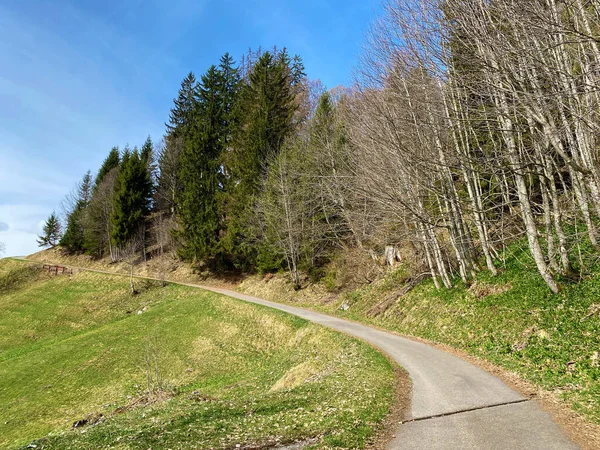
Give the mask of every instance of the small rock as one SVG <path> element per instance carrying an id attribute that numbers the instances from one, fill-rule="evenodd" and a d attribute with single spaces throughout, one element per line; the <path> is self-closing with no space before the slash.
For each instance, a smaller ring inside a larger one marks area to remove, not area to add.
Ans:
<path id="1" fill-rule="evenodd" d="M 138 315 L 140 315 L 144 312 L 140 310 L 140 311 L 137 312 Z"/>

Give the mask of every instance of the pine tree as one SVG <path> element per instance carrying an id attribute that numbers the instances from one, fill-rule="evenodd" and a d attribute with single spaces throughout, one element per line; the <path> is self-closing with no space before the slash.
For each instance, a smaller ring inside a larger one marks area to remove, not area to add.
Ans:
<path id="1" fill-rule="evenodd" d="M 221 185 L 220 180 L 222 176 L 221 165 L 221 154 L 226 144 L 227 136 L 227 126 L 225 106 L 224 79 L 223 73 L 213 65 L 202 78 L 196 92 L 196 103 L 197 107 L 195 119 L 188 131 L 181 157 L 181 170 L 180 175 L 182 188 L 178 198 L 178 219 L 181 226 L 180 236 L 184 242 L 179 254 L 186 259 L 196 261 L 216 256 L 218 252 L 219 234 L 221 224 L 217 193 Z"/>
<path id="2" fill-rule="evenodd" d="M 248 267 L 253 264 L 256 252 L 249 240 L 246 228 L 246 223 L 265 175 L 269 159 L 275 157 L 279 152 L 285 140 L 294 130 L 293 117 L 297 108 L 292 83 L 290 64 L 292 60 L 283 52 L 276 55 L 266 51 L 258 59 L 252 68 L 246 84 L 242 87 L 237 111 L 239 123 L 231 151 L 226 160 L 226 171 L 231 174 L 231 187 L 228 196 L 228 217 L 227 232 L 224 242 L 225 247 L 233 256 L 236 265 Z"/>
<path id="3" fill-rule="evenodd" d="M 96 257 L 101 257 L 108 248 L 113 255 L 111 242 L 112 228 L 112 223 L 111 219 L 114 208 L 114 200 L 115 182 L 119 171 L 119 167 L 115 167 L 105 175 L 100 183 L 94 186 L 92 196 L 89 205 L 83 212 L 82 219 L 84 230 L 84 251 L 88 254 L 92 255 Z"/>
<path id="4" fill-rule="evenodd" d="M 183 80 L 177 96 L 174 100 L 174 105 L 170 110 L 169 122 L 166 126 L 167 132 L 164 138 L 164 145 L 158 155 L 158 165 L 156 205 L 161 212 L 167 211 L 174 217 L 177 199 L 181 193 L 181 182 L 180 178 L 181 164 L 181 154 L 186 143 L 191 127 L 194 122 L 197 112 L 197 81 L 195 76 L 191 71 Z"/>
<path id="5" fill-rule="evenodd" d="M 168 136 L 176 136 L 185 133 L 185 129 L 192 122 L 191 118 L 194 114 L 196 109 L 195 101 L 197 82 L 194 74 L 191 71 L 183 80 L 177 97 L 174 101 L 174 106 L 171 110 L 168 124 L 166 124 Z"/>
<path id="6" fill-rule="evenodd" d="M 53 212 L 49 217 L 45 223 L 43 227 L 43 235 L 38 236 L 39 238 L 37 241 L 40 247 L 53 247 L 57 245 L 60 241 L 62 228 L 59 220 L 56 214 Z"/>
<path id="7" fill-rule="evenodd" d="M 143 163 L 138 150 L 134 148 L 133 152 L 126 150 L 123 156 L 118 176 L 115 183 L 114 200 L 114 207 L 111 217 L 112 228 L 111 235 L 112 243 L 119 248 L 126 246 L 131 239 L 138 233 L 150 209 L 151 185 L 148 173 L 147 166 Z"/>
<path id="8" fill-rule="evenodd" d="M 161 213 L 165 212 L 174 218 L 176 207 L 176 203 L 181 191 L 181 182 L 180 178 L 181 164 L 181 154 L 183 149 L 184 141 L 183 136 L 165 136 L 163 145 L 159 148 L 158 157 L 157 183 L 155 202 L 155 209 Z"/>
<path id="9" fill-rule="evenodd" d="M 97 186 L 101 183 L 105 176 L 113 169 L 119 166 L 120 162 L 119 151 L 118 147 L 113 147 L 101 166 L 98 173 L 94 184 Z"/>
<path id="10" fill-rule="evenodd" d="M 81 222 L 83 223 L 84 231 L 83 248 L 86 253 L 98 257 L 102 256 L 107 249 L 110 248 L 111 224 L 110 218 L 112 214 L 113 207 L 114 187 L 115 181 L 121 161 L 118 147 L 113 147 L 107 157 L 103 162 L 95 179 L 88 206 L 81 215 Z"/>
<path id="11" fill-rule="evenodd" d="M 92 181 L 91 172 L 87 171 L 77 189 L 77 198 L 74 206 L 72 210 L 68 215 L 67 220 L 67 227 L 65 232 L 60 241 L 60 245 L 66 250 L 71 253 L 82 252 L 84 249 L 85 231 L 84 224 L 84 216 L 86 208 L 88 207 L 92 197 Z"/>
<path id="12" fill-rule="evenodd" d="M 140 158 L 143 164 L 147 166 L 147 167 L 152 178 L 153 177 L 156 170 L 156 165 L 154 149 L 154 145 L 150 136 L 148 136 L 140 151 Z"/>
<path id="13" fill-rule="evenodd" d="M 146 169 L 148 180 L 147 180 L 150 186 L 151 198 L 152 200 L 154 197 L 154 193 L 156 185 L 157 175 L 157 167 L 154 150 L 154 146 L 150 136 L 148 136 L 140 151 L 140 158 L 143 165 Z M 150 206 L 153 208 L 153 205 Z"/>

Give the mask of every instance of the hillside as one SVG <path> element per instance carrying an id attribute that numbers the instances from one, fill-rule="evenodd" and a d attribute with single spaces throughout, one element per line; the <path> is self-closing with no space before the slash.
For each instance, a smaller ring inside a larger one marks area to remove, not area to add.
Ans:
<path id="1" fill-rule="evenodd" d="M 407 273 L 400 265 L 372 283 L 358 283 L 360 269 L 347 261 L 349 255 L 329 266 L 327 274 L 316 284 L 304 278 L 304 289 L 296 290 L 285 273 L 247 276 L 236 286 L 239 291 L 274 301 L 302 306 L 433 342 L 472 361 L 495 373 L 524 394 L 538 397 L 584 448 L 597 448 L 600 444 L 600 366 L 598 356 L 600 349 L 600 308 L 598 304 L 600 273 L 587 277 L 577 284 L 566 283 L 558 296 L 544 288 L 542 279 L 532 268 L 533 263 L 518 244 L 509 248 L 508 257 L 500 275 L 495 277 L 486 272 L 480 274 L 475 282 L 469 286 L 460 283 L 452 290 L 437 290 L 430 279 L 420 283 L 412 291 L 406 292 Z M 94 261 L 85 256 L 70 257 L 55 249 L 32 255 L 36 259 L 126 272 L 126 268 L 101 259 Z M 188 281 L 219 285 L 236 281 L 198 275 L 185 263 L 170 261 L 173 270 L 166 276 Z M 150 276 L 162 262 L 156 260 L 137 266 L 135 271 Z"/>
<path id="2" fill-rule="evenodd" d="M 382 355 L 365 344 L 291 316 L 196 289 L 137 280 L 138 295 L 130 296 L 126 278 L 86 272 L 53 277 L 32 264 L 11 260 L 0 261 L 0 404 L 0 448 L 18 448 L 34 441 L 35 448 L 78 449 L 95 448 L 262 448 L 300 441 L 312 448 L 361 448 L 373 439 L 376 429 L 393 403 L 395 376 L 390 363 Z"/>

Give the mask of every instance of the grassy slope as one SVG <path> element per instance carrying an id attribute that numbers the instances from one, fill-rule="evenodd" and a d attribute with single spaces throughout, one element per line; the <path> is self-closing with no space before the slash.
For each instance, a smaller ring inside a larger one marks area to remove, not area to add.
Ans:
<path id="1" fill-rule="evenodd" d="M 600 424 L 600 272 L 578 284 L 565 284 L 563 292 L 558 295 L 551 295 L 525 253 L 515 246 L 503 273 L 495 278 L 484 272 L 470 288 L 459 283 L 454 289 L 436 291 L 431 281 L 424 282 L 409 294 L 402 297 L 384 314 L 376 318 L 370 318 L 368 312 L 373 306 L 393 295 L 402 284 L 403 276 L 399 270 L 378 283 L 338 295 L 328 292 L 322 284 L 295 293 L 283 277 L 274 278 L 267 283 L 256 277 L 247 280 L 239 287 L 242 291 L 266 298 L 300 304 L 332 314 L 372 324 L 402 333 L 449 345 L 490 361 L 518 374 L 523 378 L 546 390 L 555 392 L 591 422 Z M 350 306 L 347 311 L 341 311 L 340 306 L 345 303 Z"/>
<path id="2" fill-rule="evenodd" d="M 391 405 L 395 380 L 389 361 L 367 345 L 289 315 L 190 288 L 172 285 L 162 288 L 146 282 L 140 295 L 133 297 L 127 293 L 127 279 L 85 272 L 70 276 L 50 277 L 18 261 L 2 260 L 0 268 L 0 448 L 15 448 L 39 437 L 37 448 L 75 449 L 118 448 L 235 448 L 236 444 L 287 442 L 314 436 L 321 437 L 315 448 L 361 448 Z M 145 359 L 148 347 L 159 351 L 160 375 L 168 381 L 170 394 L 157 402 L 147 402 Z M 95 426 L 69 432 L 71 424 L 91 414 L 103 414 L 104 420 Z"/>

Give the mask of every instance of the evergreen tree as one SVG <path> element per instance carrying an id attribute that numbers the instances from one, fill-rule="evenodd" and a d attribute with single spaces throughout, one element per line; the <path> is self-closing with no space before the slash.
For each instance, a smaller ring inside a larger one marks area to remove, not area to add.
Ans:
<path id="1" fill-rule="evenodd" d="M 62 228 L 59 220 L 56 214 L 53 212 L 49 217 L 45 223 L 43 227 L 43 235 L 38 236 L 39 239 L 37 241 L 40 247 L 53 247 L 57 245 L 60 241 Z"/>
<path id="2" fill-rule="evenodd" d="M 102 256 L 107 249 L 112 250 L 111 238 L 112 232 L 112 223 L 111 219 L 114 208 L 114 200 L 115 182 L 119 171 L 119 167 L 115 167 L 105 175 L 100 183 L 94 186 L 93 193 L 88 207 L 83 211 L 82 218 L 84 233 L 84 251 L 88 254 L 98 257 Z"/>
<path id="3" fill-rule="evenodd" d="M 191 71 L 183 80 L 177 96 L 174 100 L 174 105 L 171 109 L 168 124 L 166 124 L 167 132 L 164 138 L 164 145 L 158 155 L 158 165 L 156 207 L 161 211 L 168 211 L 172 217 L 175 213 L 177 199 L 181 193 L 181 182 L 179 178 L 181 169 L 181 155 L 197 113 L 196 97 L 197 93 L 197 81 L 195 76 Z"/>
<path id="4" fill-rule="evenodd" d="M 102 164 L 95 179 L 88 206 L 80 215 L 80 220 L 83 225 L 83 250 L 87 253 L 97 257 L 101 256 L 110 245 L 111 227 L 111 218 L 113 207 L 114 187 L 116 176 L 118 172 L 121 161 L 118 147 L 113 147 Z"/>
<path id="5" fill-rule="evenodd" d="M 222 184 L 221 155 L 226 145 L 228 133 L 226 79 L 224 73 L 212 65 L 202 79 L 196 91 L 196 112 L 194 120 L 189 129 L 181 156 L 181 169 L 180 176 L 182 188 L 178 198 L 178 219 L 182 229 L 179 235 L 184 243 L 179 254 L 186 259 L 196 261 L 217 256 L 221 223 L 218 200 L 218 192 Z"/>
<path id="6" fill-rule="evenodd" d="M 91 171 L 88 170 L 84 176 L 81 182 L 78 187 L 78 199 L 86 205 L 90 203 L 88 202 L 91 200 L 93 188 Z"/>
<path id="7" fill-rule="evenodd" d="M 181 188 L 180 172 L 181 170 L 181 154 L 183 149 L 184 141 L 183 136 L 165 136 L 163 145 L 158 149 L 158 167 L 156 179 L 156 189 L 155 202 L 154 206 L 157 212 L 167 212 L 172 217 L 174 217 L 176 208 L 176 201 L 180 194 Z"/>
<path id="8" fill-rule="evenodd" d="M 94 184 L 97 186 L 101 183 L 105 176 L 113 169 L 119 166 L 120 162 L 119 151 L 118 147 L 113 147 L 101 166 L 98 173 Z"/>
<path id="9" fill-rule="evenodd" d="M 153 144 L 150 136 L 148 136 L 140 151 L 140 158 L 143 164 L 147 166 L 150 172 L 154 171 L 153 170 L 154 160 L 154 155 Z"/>
<path id="10" fill-rule="evenodd" d="M 228 226 L 224 245 L 233 256 L 238 267 L 252 265 L 256 256 L 256 250 L 248 240 L 248 234 L 245 225 L 252 210 L 256 195 L 259 191 L 267 168 L 267 161 L 278 154 L 285 140 L 294 130 L 293 117 L 297 108 L 290 75 L 290 58 L 284 53 L 276 55 L 266 51 L 259 58 L 252 68 L 247 83 L 242 87 L 237 111 L 240 125 L 234 138 L 233 147 L 226 161 L 226 169 L 232 176 L 231 191 L 228 196 Z"/>
<path id="11" fill-rule="evenodd" d="M 219 66 L 220 78 L 220 88 L 222 100 L 222 124 L 225 131 L 225 140 L 228 145 L 230 142 L 237 123 L 235 111 L 241 86 L 241 80 L 239 70 L 235 65 L 235 62 L 228 52 L 221 57 Z"/>
<path id="12" fill-rule="evenodd" d="M 114 200 L 114 207 L 111 217 L 112 229 L 111 233 L 112 243 L 119 248 L 124 247 L 138 232 L 149 212 L 151 193 L 151 185 L 147 167 L 143 162 L 137 149 L 132 152 L 126 150 L 123 156 L 118 176 L 115 183 Z"/>
<path id="13" fill-rule="evenodd" d="M 86 208 L 88 207 L 92 197 L 92 181 L 91 172 L 88 171 L 79 185 L 77 189 L 77 197 L 73 208 L 67 218 L 67 227 L 65 232 L 60 241 L 60 245 L 68 251 L 72 253 L 83 251 L 84 247 L 85 232 L 84 225 L 84 216 Z"/>
<path id="14" fill-rule="evenodd" d="M 259 59 L 253 68 L 249 78 L 249 83 L 242 89 L 241 96 L 240 112 L 245 126 L 241 131 L 235 154 L 235 174 L 239 179 L 243 189 L 252 194 L 256 193 L 261 183 L 261 177 L 264 173 L 265 163 L 270 156 L 276 156 L 280 149 L 285 139 L 292 132 L 292 119 L 295 108 L 294 100 L 288 75 L 289 71 L 289 59 L 282 56 L 276 58 L 269 52 L 265 52 Z"/>
<path id="15" fill-rule="evenodd" d="M 154 149 L 154 145 L 152 141 L 150 136 L 148 136 L 140 151 L 140 158 L 142 163 L 146 168 L 148 179 L 150 185 L 151 199 L 151 204 L 150 208 L 154 210 L 154 196 L 157 182 L 158 174 L 158 167 L 157 167 Z"/>
<path id="16" fill-rule="evenodd" d="M 197 82 L 194 74 L 191 71 L 183 80 L 177 97 L 174 101 L 174 106 L 171 110 L 169 117 L 169 123 L 166 124 L 168 136 L 176 136 L 185 132 L 186 127 L 189 126 L 192 121 L 191 117 L 193 116 L 196 110 L 195 100 L 196 94 Z"/>
<path id="17" fill-rule="evenodd" d="M 235 66 L 235 62 L 227 52 L 220 60 L 219 69 L 221 76 L 221 83 L 220 87 L 222 99 L 222 146 L 220 178 L 219 187 L 219 203 L 222 216 L 221 221 L 224 221 L 224 213 L 227 209 L 228 193 L 231 188 L 230 183 L 232 180 L 231 175 L 228 171 L 225 162 L 232 148 L 233 140 L 235 134 L 240 123 L 240 115 L 238 111 L 240 92 L 242 86 L 242 82 L 239 68 Z"/>
<path id="18" fill-rule="evenodd" d="M 84 245 L 84 230 L 82 218 L 83 213 L 83 209 L 79 205 L 68 217 L 66 230 L 60 241 L 61 246 L 70 253 L 74 253 L 83 251 Z"/>

